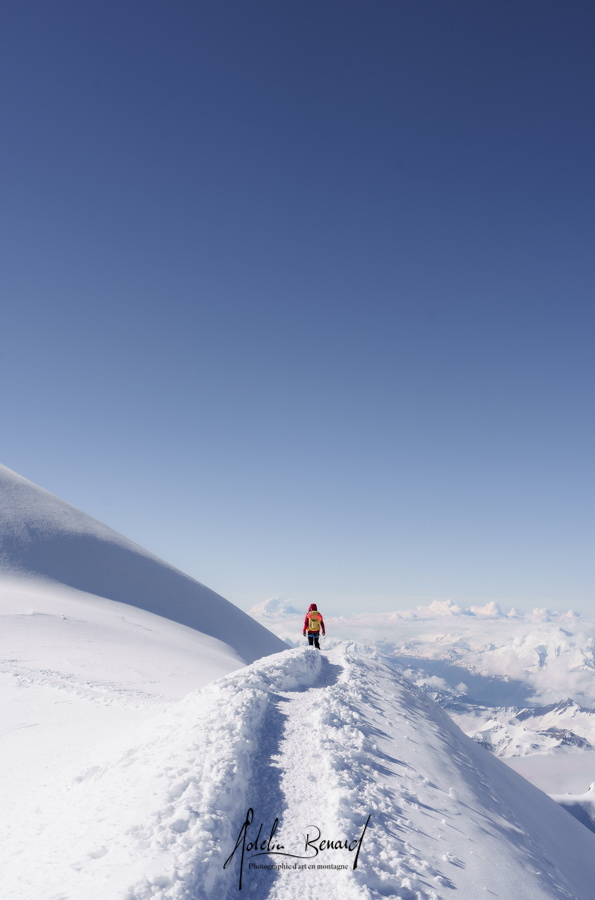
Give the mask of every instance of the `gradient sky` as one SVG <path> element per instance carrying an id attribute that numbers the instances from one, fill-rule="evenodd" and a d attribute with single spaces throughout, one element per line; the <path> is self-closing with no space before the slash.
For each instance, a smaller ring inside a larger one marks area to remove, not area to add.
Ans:
<path id="1" fill-rule="evenodd" d="M 4 1 L 0 15 L 1 142 L 0 245 L 2 414 L 0 462 L 110 525 L 245 608 L 270 596 L 319 601 L 328 613 L 397 608 L 448 598 L 463 605 L 493 600 L 525 610 L 540 606 L 595 612 L 594 570 L 595 202 L 595 8 L 591 2 L 439 0 L 235 0 Z"/>

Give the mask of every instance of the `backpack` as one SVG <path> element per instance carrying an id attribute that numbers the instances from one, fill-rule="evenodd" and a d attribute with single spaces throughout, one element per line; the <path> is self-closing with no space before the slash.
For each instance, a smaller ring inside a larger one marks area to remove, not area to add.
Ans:
<path id="1" fill-rule="evenodd" d="M 321 614 L 316 611 L 311 611 L 308 615 L 308 631 L 315 632 L 320 631 L 320 622 L 322 618 Z"/>

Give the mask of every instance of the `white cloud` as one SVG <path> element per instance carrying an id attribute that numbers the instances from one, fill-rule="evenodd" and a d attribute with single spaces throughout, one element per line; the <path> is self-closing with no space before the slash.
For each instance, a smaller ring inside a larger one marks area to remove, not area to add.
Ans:
<path id="1" fill-rule="evenodd" d="M 300 615 L 300 611 L 293 606 L 293 602 L 289 599 L 275 598 L 269 598 L 261 603 L 254 605 L 248 613 L 257 619 L 262 618 L 276 618 L 288 616 Z"/>
<path id="2" fill-rule="evenodd" d="M 445 601 L 434 601 L 427 607 L 418 607 L 417 614 L 425 618 L 426 617 L 456 616 L 464 614 L 464 610 L 458 605 L 449 600 Z"/>
<path id="3" fill-rule="evenodd" d="M 504 616 L 504 614 L 498 604 L 495 601 L 491 601 L 483 606 L 471 606 L 470 611 L 473 615 L 485 618 L 500 618 Z"/>

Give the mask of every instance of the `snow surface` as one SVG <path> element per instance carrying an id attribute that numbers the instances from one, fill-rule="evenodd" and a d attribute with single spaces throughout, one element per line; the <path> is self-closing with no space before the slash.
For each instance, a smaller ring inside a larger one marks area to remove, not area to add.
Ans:
<path id="1" fill-rule="evenodd" d="M 480 896 L 588 900 L 595 876 L 595 837 L 548 798 L 462 734 L 455 724 L 429 699 L 376 658 L 342 644 L 324 654 L 307 647 L 276 654 L 229 675 L 155 713 L 128 745 L 98 751 L 93 765 L 73 766 L 69 782 L 54 788 L 47 772 L 51 804 L 43 805 L 21 832 L 2 835 L 3 891 L 12 898 L 159 900 L 245 896 L 259 898 L 401 898 L 407 900 L 436 900 L 454 895 L 473 900 Z M 260 855 L 233 851 L 250 808 L 255 815 L 246 839 L 269 838 L 276 818 L 280 821 L 272 844 L 288 855 Z M 321 849 L 321 839 L 341 842 L 339 848 Z M 363 835 L 356 869 L 353 845 Z"/>

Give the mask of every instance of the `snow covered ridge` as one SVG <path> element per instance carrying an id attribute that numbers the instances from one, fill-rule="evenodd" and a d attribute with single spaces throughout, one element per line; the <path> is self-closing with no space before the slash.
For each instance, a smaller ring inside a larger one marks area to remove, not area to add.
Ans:
<path id="1" fill-rule="evenodd" d="M 65 586 L 80 592 L 76 598 L 83 603 L 84 596 L 105 598 L 172 620 L 231 646 L 238 662 L 251 662 L 264 655 L 284 650 L 286 645 L 269 631 L 218 594 L 159 559 L 123 536 L 8 469 L 0 464 L 0 579 L 21 579 Z"/>
<path id="2" fill-rule="evenodd" d="M 595 749 L 595 709 L 583 708 L 568 698 L 556 704 L 517 711 L 476 707 L 473 711 L 464 712 L 462 706 L 452 710 L 453 718 L 461 724 L 465 724 L 465 732 L 499 757 L 525 757 L 535 753 L 546 753 L 559 748 L 570 747 L 591 751 Z"/>
<path id="3" fill-rule="evenodd" d="M 595 741 L 595 623 L 574 615 L 548 613 L 538 610 L 528 616 L 506 615 L 470 615 L 449 603 L 445 615 L 436 607 L 413 611 L 340 617 L 329 616 L 323 608 L 328 635 L 346 640 L 365 641 L 371 652 L 376 649 L 403 675 L 442 706 L 463 731 L 549 794 L 581 796 L 593 778 L 591 756 Z M 298 642 L 304 617 L 288 612 L 291 601 L 272 601 L 261 605 L 268 615 L 261 620 L 292 645 Z M 580 820 L 592 825 L 590 816 Z"/>
<path id="4" fill-rule="evenodd" d="M 228 675 L 155 716 L 140 739 L 115 758 L 106 757 L 74 777 L 54 798 L 50 820 L 35 822 L 35 831 L 2 846 L 3 892 L 14 900 L 97 900 L 214 900 L 246 897 L 291 900 L 311 896 L 365 900 L 392 896 L 407 900 L 443 900 L 455 890 L 462 900 L 475 900 L 487 891 L 502 897 L 529 897 L 533 900 L 590 900 L 595 876 L 595 837 L 549 799 L 467 738 L 434 703 L 377 659 L 340 645 L 324 654 L 309 648 L 286 651 Z M 241 853 L 233 854 L 249 809 L 254 812 L 247 843 L 272 838 L 270 855 L 257 857 L 246 848 L 239 891 Z M 360 853 L 354 868 L 356 842 Z"/>

